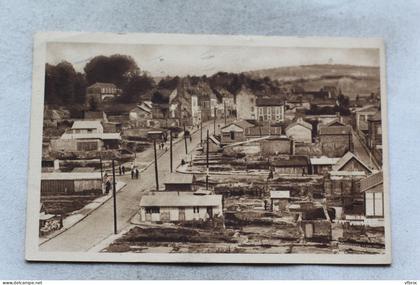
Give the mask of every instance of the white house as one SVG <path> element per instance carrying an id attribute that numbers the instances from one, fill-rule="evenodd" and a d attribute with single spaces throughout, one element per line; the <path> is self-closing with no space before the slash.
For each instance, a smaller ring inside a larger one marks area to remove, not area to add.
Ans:
<path id="1" fill-rule="evenodd" d="M 298 118 L 297 121 L 290 124 L 286 127 L 285 131 L 287 136 L 297 142 L 311 143 L 312 141 L 312 125 L 309 123 L 305 122 L 302 118 Z"/>
<path id="2" fill-rule="evenodd" d="M 146 195 L 141 198 L 139 211 L 140 221 L 147 222 L 156 222 L 161 221 L 165 222 L 176 221 L 183 221 L 202 220 L 204 221 L 223 214 L 222 205 L 222 195 L 195 195 L 191 192 L 154 192 L 150 195 Z"/>
<path id="3" fill-rule="evenodd" d="M 384 218 L 384 202 L 383 179 L 383 171 L 371 175 L 365 178 L 360 181 L 360 192 L 364 193 L 365 213 L 366 218 L 371 219 L 380 218 Z"/>
<path id="4" fill-rule="evenodd" d="M 85 120 L 81 121 L 75 121 L 72 126 L 70 130 L 70 133 L 75 134 L 79 134 L 98 133 L 103 133 L 103 127 L 100 121 L 96 120 Z"/>

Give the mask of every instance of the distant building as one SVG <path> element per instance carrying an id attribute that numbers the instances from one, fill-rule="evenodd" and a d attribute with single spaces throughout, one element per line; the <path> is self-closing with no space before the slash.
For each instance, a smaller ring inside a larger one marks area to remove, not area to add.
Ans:
<path id="1" fill-rule="evenodd" d="M 249 90 L 250 89 L 242 88 L 236 95 L 237 117 L 238 119 L 243 120 L 250 120 L 248 119 L 255 120 L 256 118 L 256 99 L 257 99 L 256 95 Z"/>
<path id="2" fill-rule="evenodd" d="M 373 153 L 375 158 L 380 162 L 382 162 L 382 128 L 381 113 L 379 110 L 377 113 L 368 119 L 368 128 L 367 143 L 369 148 L 372 152 Z"/>
<path id="3" fill-rule="evenodd" d="M 247 139 L 251 139 L 256 138 L 268 136 L 280 136 L 282 133 L 282 127 L 278 126 L 259 125 L 255 125 L 257 126 L 250 127 L 245 130 L 245 135 Z"/>
<path id="4" fill-rule="evenodd" d="M 144 103 L 138 105 L 129 111 L 129 118 L 131 122 L 133 122 L 136 127 L 149 127 L 151 126 L 150 122 L 152 119 L 152 106 L 151 102 L 142 102 Z"/>
<path id="5" fill-rule="evenodd" d="M 298 118 L 297 121 L 294 122 L 288 125 L 285 130 L 287 136 L 297 142 L 311 143 L 312 141 L 312 125 L 309 123 L 305 122 L 302 118 Z"/>
<path id="6" fill-rule="evenodd" d="M 383 173 L 384 172 L 380 171 L 365 178 L 360 181 L 360 190 L 364 195 L 364 205 L 365 213 L 366 218 L 384 218 L 384 200 L 383 177 Z"/>
<path id="7" fill-rule="evenodd" d="M 244 120 L 240 120 L 242 121 L 237 121 L 229 124 L 221 128 L 221 142 L 222 144 L 226 144 L 236 142 L 243 141 L 247 138 L 245 138 L 245 133 L 246 129 L 254 126 L 254 125 Z"/>
<path id="8" fill-rule="evenodd" d="M 87 121 L 75 121 L 72 126 L 70 130 L 70 133 L 75 134 L 80 134 L 99 133 L 103 133 L 103 127 L 100 121 L 96 121 L 96 120 L 91 121 L 85 120 Z"/>
<path id="9" fill-rule="evenodd" d="M 326 174 L 330 171 L 331 171 L 333 167 L 341 158 L 331 158 L 324 156 L 320 156 L 322 157 L 316 157 L 310 158 L 310 161 L 313 175 L 314 174 L 322 174 L 322 175 Z"/>
<path id="10" fill-rule="evenodd" d="M 193 195 L 193 193 L 173 192 L 155 192 L 150 195 L 146 195 L 141 198 L 139 214 L 141 222 L 167 222 L 200 220 L 205 221 L 214 217 L 223 215 L 222 204 L 222 195 Z"/>
<path id="11" fill-rule="evenodd" d="M 270 160 L 270 165 L 275 168 L 274 169 L 275 173 L 280 174 L 303 175 L 308 174 L 309 172 L 309 161 L 308 157 L 304 156 L 300 156 L 294 155 L 296 156 L 289 156 L 286 158 L 276 158 L 271 161 Z"/>
<path id="12" fill-rule="evenodd" d="M 105 149 L 117 149 L 121 141 L 121 137 L 119 133 L 104 133 L 102 125 L 99 121 L 75 121 L 71 129 L 62 135 L 59 139 L 51 140 L 51 146 L 52 150 L 57 151 L 77 152 L 80 151 L 99 151 Z"/>
<path id="13" fill-rule="evenodd" d="M 363 172 L 367 174 L 373 173 L 369 166 L 365 164 L 362 160 L 352 153 L 351 152 L 347 152 L 344 156 L 337 161 L 337 162 L 332 168 L 333 171 L 348 171 L 355 172 L 353 171 Z"/>
<path id="14" fill-rule="evenodd" d="M 193 174 L 173 173 L 169 173 L 165 178 L 164 183 L 165 187 L 165 191 L 173 191 L 186 192 L 191 191 L 191 192 L 196 190 L 195 180 L 195 176 Z"/>
<path id="15" fill-rule="evenodd" d="M 304 234 L 304 238 L 310 241 L 314 240 L 315 241 L 326 241 L 331 240 L 332 231 L 331 228 L 331 221 L 328 213 L 325 208 L 318 207 L 320 208 L 311 208 L 303 211 L 298 219 L 298 223 Z"/>
<path id="16" fill-rule="evenodd" d="M 261 151 L 262 155 L 269 155 L 288 154 L 293 154 L 293 143 L 288 137 L 284 136 L 274 136 L 260 141 Z"/>
<path id="17" fill-rule="evenodd" d="M 90 121 L 94 120 L 99 121 L 103 123 L 109 122 L 106 114 L 102 111 L 87 111 L 85 112 L 84 113 L 84 119 L 86 120 L 90 120 Z"/>
<path id="18" fill-rule="evenodd" d="M 264 98 L 256 98 L 256 107 L 257 113 L 256 113 L 258 121 L 265 122 L 280 122 L 284 121 L 284 100 L 280 98 L 274 97 L 268 97 Z"/>
<path id="19" fill-rule="evenodd" d="M 100 194 L 102 193 L 102 186 L 101 173 L 97 172 L 82 172 L 78 173 L 72 172 L 53 172 L 49 173 L 41 173 L 41 196 L 52 195 L 60 195 L 67 194 L 67 195 L 84 193 L 86 192 Z"/>
<path id="20" fill-rule="evenodd" d="M 87 88 L 86 101 L 88 105 L 90 105 L 100 103 L 107 100 L 108 99 L 113 99 L 121 94 L 121 89 L 117 88 L 116 84 L 110 83 L 105 83 L 97 82 L 92 85 L 88 87 Z"/>
<path id="21" fill-rule="evenodd" d="M 275 191 L 270 191 L 271 210 L 274 212 L 281 211 L 286 211 L 290 200 L 290 192 L 289 190 L 285 190 L 277 191 L 279 190 Z"/>
<path id="22" fill-rule="evenodd" d="M 319 140 L 321 144 L 323 154 L 324 154 L 330 157 L 338 157 L 343 155 L 347 152 L 352 150 L 353 148 L 352 134 L 352 130 L 351 126 L 320 126 L 319 131 Z"/>
<path id="23" fill-rule="evenodd" d="M 379 109 L 375 106 L 373 105 L 369 105 L 361 108 L 358 108 L 353 111 L 354 117 L 355 128 L 359 130 L 364 134 L 367 135 L 368 131 L 368 119 L 373 116 L 377 113 Z"/>

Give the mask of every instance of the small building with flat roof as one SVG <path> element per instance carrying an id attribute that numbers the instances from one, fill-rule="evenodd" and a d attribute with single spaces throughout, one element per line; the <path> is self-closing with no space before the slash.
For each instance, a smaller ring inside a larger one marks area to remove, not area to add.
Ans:
<path id="1" fill-rule="evenodd" d="M 86 193 L 93 193 L 100 194 L 102 191 L 102 185 L 101 172 L 52 172 L 48 173 L 41 173 L 41 196 L 54 195 L 62 195 L 69 194 L 67 195 Z"/>
<path id="2" fill-rule="evenodd" d="M 195 181 L 195 175 L 191 174 L 175 173 L 171 173 L 166 176 L 166 177 L 164 181 L 165 189 L 165 191 L 179 191 L 181 192 L 190 191 L 192 192 L 196 190 Z"/>

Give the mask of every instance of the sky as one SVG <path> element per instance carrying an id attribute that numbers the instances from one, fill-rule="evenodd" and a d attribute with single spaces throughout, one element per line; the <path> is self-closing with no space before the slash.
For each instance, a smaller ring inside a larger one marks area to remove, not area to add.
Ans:
<path id="1" fill-rule="evenodd" d="M 197 75 L 211 75 L 220 71 L 239 73 L 248 71 L 279 67 L 318 64 L 345 64 L 365 66 L 379 66 L 379 49 L 347 48 L 296 48 L 274 47 L 226 46 L 204 46 L 196 45 L 192 46 L 170 45 L 109 44 L 79 43 L 48 43 L 46 63 L 56 64 L 64 60 L 72 63 L 77 71 L 83 71 L 84 66 L 89 60 L 98 55 L 105 55 L 120 54 L 129 55 L 133 57 L 142 71 L 146 71 L 154 77 Z"/>

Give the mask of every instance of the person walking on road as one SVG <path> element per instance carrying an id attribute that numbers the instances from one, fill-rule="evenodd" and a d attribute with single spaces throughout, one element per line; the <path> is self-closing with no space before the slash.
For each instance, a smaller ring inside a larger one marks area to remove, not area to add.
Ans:
<path id="1" fill-rule="evenodd" d="M 122 174 L 125 175 L 125 168 L 124 164 L 121 168 L 122 170 Z"/>
<path id="2" fill-rule="evenodd" d="M 135 174 L 135 178 L 138 179 L 139 179 L 139 171 L 136 167 Z"/>
<path id="3" fill-rule="evenodd" d="M 121 176 L 122 175 L 122 171 L 121 164 L 118 169 L 119 171 L 119 175 Z"/>
<path id="4" fill-rule="evenodd" d="M 131 179 L 134 179 L 135 171 L 133 167 L 131 170 Z"/>

